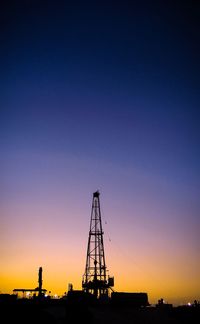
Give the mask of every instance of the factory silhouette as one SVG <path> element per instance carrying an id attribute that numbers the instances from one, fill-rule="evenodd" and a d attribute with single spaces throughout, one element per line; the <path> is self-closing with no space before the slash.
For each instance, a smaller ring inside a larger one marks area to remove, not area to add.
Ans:
<path id="1" fill-rule="evenodd" d="M 43 287 L 43 268 L 39 266 L 38 277 L 38 283 L 36 288 L 13 288 L 13 295 L 5 294 L 0 294 L 0 317 L 5 319 L 3 323 L 12 323 L 16 322 L 25 323 L 79 323 L 83 322 L 92 323 L 133 323 L 137 324 L 142 322 L 151 324 L 164 323 L 194 323 L 196 317 L 200 317 L 200 306 L 199 302 L 195 300 L 193 304 L 187 305 L 183 307 L 175 307 L 171 304 L 166 304 L 162 297 L 154 307 L 149 304 L 147 292 L 116 292 L 114 289 L 114 277 L 110 277 L 106 266 L 101 215 L 100 202 L 100 193 L 97 191 L 93 193 L 92 206 L 89 230 L 85 269 L 82 280 L 82 290 L 73 290 L 73 284 L 69 283 L 68 292 L 60 298 L 52 298 L 51 292 Z"/>

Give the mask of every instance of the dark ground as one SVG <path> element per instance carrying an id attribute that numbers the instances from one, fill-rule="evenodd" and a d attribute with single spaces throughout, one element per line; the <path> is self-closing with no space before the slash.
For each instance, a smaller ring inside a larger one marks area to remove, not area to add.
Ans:
<path id="1" fill-rule="evenodd" d="M 5 324 L 15 323 L 26 324 L 34 323 L 39 324 L 59 324 L 78 323 L 113 324 L 111 323 L 120 324 L 174 324 L 193 324 L 200 323 L 200 307 L 176 307 L 169 309 L 162 309 L 151 307 L 136 309 L 130 307 L 122 307 L 110 305 L 85 305 L 80 303 L 70 304 L 63 300 L 52 300 L 45 302 L 35 302 L 28 300 L 25 301 L 21 300 L 9 302 L 0 302 L 0 323 Z"/>

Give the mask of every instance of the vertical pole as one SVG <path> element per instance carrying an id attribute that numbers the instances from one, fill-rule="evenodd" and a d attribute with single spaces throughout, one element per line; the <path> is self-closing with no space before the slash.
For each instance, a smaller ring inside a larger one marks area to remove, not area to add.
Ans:
<path id="1" fill-rule="evenodd" d="M 39 270 L 38 277 L 39 291 L 39 296 L 43 295 L 42 294 L 42 267 L 40 267 Z"/>

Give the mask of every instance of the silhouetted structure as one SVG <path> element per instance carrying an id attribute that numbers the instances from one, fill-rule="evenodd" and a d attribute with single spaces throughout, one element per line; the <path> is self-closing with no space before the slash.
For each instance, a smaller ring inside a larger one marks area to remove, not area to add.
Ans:
<path id="1" fill-rule="evenodd" d="M 107 274 L 104 249 L 103 236 L 100 205 L 99 193 L 97 190 L 93 195 L 92 207 L 90 225 L 88 244 L 87 251 L 86 263 L 85 272 L 83 278 L 82 285 L 83 291 L 92 293 L 96 298 L 108 296 L 108 289 L 114 286 L 114 277 L 110 278 Z"/>
<path id="2" fill-rule="evenodd" d="M 165 302 L 163 298 L 161 298 L 160 300 L 159 298 L 157 305 L 156 303 L 156 308 L 163 309 L 170 309 L 174 306 L 173 305 Z"/>
<path id="3" fill-rule="evenodd" d="M 27 292 L 36 292 L 34 293 L 38 292 L 38 297 L 41 297 L 47 290 L 42 288 L 42 281 L 43 283 L 42 276 L 42 267 L 40 267 L 38 273 L 38 287 L 37 287 L 34 289 L 30 289 L 24 288 L 14 289 L 13 292 L 22 292 L 24 294 L 25 292 L 29 293 Z"/>
<path id="4" fill-rule="evenodd" d="M 133 292 L 134 293 L 120 292 L 112 292 L 111 298 L 112 304 L 113 305 L 118 306 L 139 307 L 143 306 L 144 307 L 149 305 L 147 293 L 142 293 L 144 292 L 139 293 Z"/>
<path id="5" fill-rule="evenodd" d="M 38 285 L 39 283 L 38 288 L 38 294 L 40 298 L 42 295 L 42 267 L 39 268 L 38 279 Z"/>

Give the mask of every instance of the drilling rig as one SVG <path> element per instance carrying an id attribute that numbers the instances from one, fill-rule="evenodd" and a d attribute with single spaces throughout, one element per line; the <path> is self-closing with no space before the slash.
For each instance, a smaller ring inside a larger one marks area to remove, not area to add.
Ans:
<path id="1" fill-rule="evenodd" d="M 108 272 L 106 267 L 105 258 L 103 238 L 103 231 L 102 226 L 100 205 L 100 201 L 99 197 L 100 195 L 99 190 L 93 193 L 92 207 L 90 223 L 89 236 L 88 241 L 86 263 L 85 272 L 83 276 L 82 287 L 84 292 L 91 293 L 97 298 L 108 297 L 109 289 L 113 290 L 112 288 L 114 285 L 114 277 L 109 277 Z"/>

